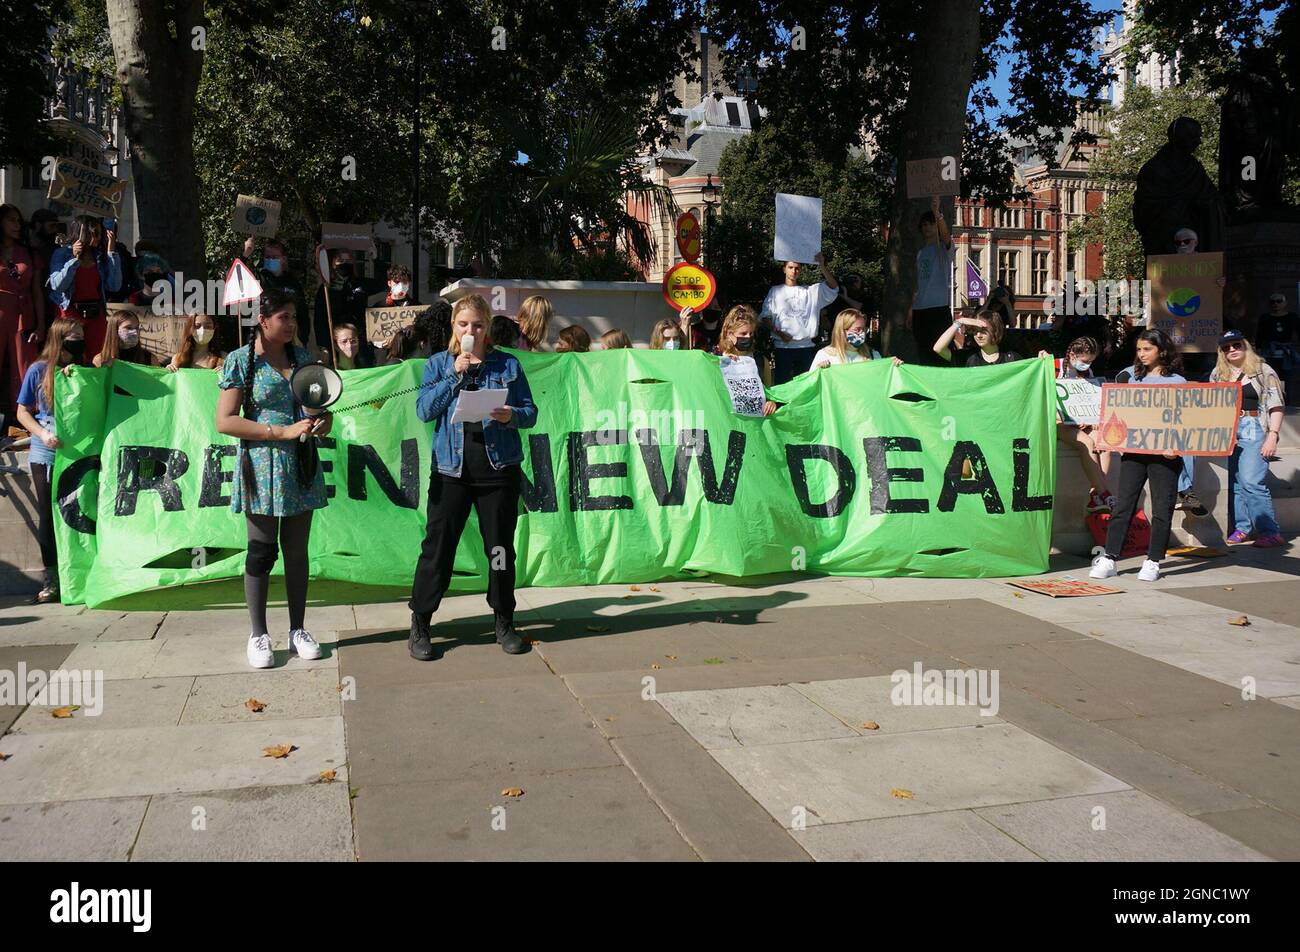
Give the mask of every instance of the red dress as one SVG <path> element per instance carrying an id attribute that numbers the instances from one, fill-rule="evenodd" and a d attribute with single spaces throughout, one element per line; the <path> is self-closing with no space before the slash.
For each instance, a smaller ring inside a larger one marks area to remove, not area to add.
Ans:
<path id="1" fill-rule="evenodd" d="M 15 404 L 22 379 L 31 363 L 37 359 L 37 346 L 25 340 L 35 328 L 36 322 L 32 291 L 36 268 L 32 257 L 26 248 L 15 245 L 12 249 L 12 267 L 0 254 L 0 367 L 9 366 L 9 376 L 4 383 L 9 404 Z"/>
<path id="2" fill-rule="evenodd" d="M 80 262 L 74 276 L 74 284 L 70 307 L 63 310 L 60 316 L 83 323 L 85 339 L 85 351 L 87 363 L 102 350 L 107 326 L 106 313 L 98 266 L 93 260 L 88 263 Z M 83 320 L 83 313 L 91 315 Z"/>

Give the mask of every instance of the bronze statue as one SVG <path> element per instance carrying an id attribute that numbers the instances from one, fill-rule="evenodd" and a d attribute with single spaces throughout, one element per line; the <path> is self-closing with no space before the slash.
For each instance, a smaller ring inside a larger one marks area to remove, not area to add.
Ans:
<path id="1" fill-rule="evenodd" d="M 1142 167 L 1138 174 L 1133 209 L 1133 219 L 1147 256 L 1175 253 L 1174 234 L 1179 228 L 1191 228 L 1198 236 L 1198 252 L 1224 251 L 1225 216 L 1221 197 L 1195 154 L 1203 138 L 1199 121 L 1182 115 L 1168 127 L 1168 141 Z"/>
<path id="2" fill-rule="evenodd" d="M 1288 146 L 1295 147 L 1295 105 L 1286 93 L 1276 66 L 1257 56 L 1249 59 L 1244 67 L 1229 80 L 1221 109 L 1219 160 L 1219 187 L 1224 197 L 1229 217 L 1235 221 L 1272 217 L 1283 205 L 1281 196 Z"/>

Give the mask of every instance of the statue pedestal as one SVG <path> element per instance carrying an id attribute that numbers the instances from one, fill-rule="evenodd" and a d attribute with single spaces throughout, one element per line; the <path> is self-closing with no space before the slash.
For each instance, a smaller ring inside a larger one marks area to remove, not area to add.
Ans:
<path id="1" fill-rule="evenodd" d="M 1228 281 L 1224 297 L 1224 325 L 1237 328 L 1253 340 L 1259 316 L 1268 312 L 1268 296 L 1278 290 L 1286 294 L 1289 310 L 1296 311 L 1300 306 L 1297 297 L 1300 293 L 1300 221 L 1261 221 L 1235 224 L 1228 226 L 1225 266 Z"/>

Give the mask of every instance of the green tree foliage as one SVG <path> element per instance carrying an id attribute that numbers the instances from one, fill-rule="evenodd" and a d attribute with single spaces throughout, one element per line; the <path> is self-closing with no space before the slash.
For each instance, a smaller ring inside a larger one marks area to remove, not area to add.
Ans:
<path id="1" fill-rule="evenodd" d="M 41 125 L 43 98 L 52 94 L 43 63 L 49 48 L 47 32 L 63 9 L 59 0 L 0 0 L 0 25 L 4 38 L 4 55 L 0 57 L 0 157 L 0 164 L 35 162 L 52 150 L 53 143 Z"/>
<path id="2" fill-rule="evenodd" d="M 1178 116 L 1188 116 L 1200 121 L 1204 137 L 1197 155 L 1213 179 L 1216 175 L 1219 134 L 1220 97 L 1202 77 L 1194 76 L 1183 84 L 1155 93 L 1140 85 L 1127 89 L 1122 107 L 1108 115 L 1111 133 L 1109 143 L 1091 167 L 1092 176 L 1104 184 L 1108 194 L 1102 205 L 1072 226 L 1067 238 L 1071 249 L 1098 243 L 1103 244 L 1104 277 L 1115 280 L 1145 275 L 1145 260 L 1140 239 L 1132 220 L 1133 192 L 1140 167 L 1168 141 L 1167 128 Z"/>

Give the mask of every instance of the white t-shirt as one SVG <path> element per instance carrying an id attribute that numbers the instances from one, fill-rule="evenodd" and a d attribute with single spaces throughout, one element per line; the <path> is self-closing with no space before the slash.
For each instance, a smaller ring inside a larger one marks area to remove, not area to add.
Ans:
<path id="1" fill-rule="evenodd" d="M 816 368 L 824 360 L 829 362 L 832 366 L 846 363 L 850 364 L 864 361 L 867 359 L 855 350 L 847 350 L 846 359 L 842 359 L 838 351 L 832 346 L 828 345 L 819 350 L 814 356 L 812 362 L 812 367 Z M 880 354 L 872 349 L 872 359 L 880 359 Z"/>
<path id="2" fill-rule="evenodd" d="M 942 242 L 936 241 L 921 248 L 917 254 L 917 287 L 913 304 L 915 310 L 949 306 L 952 280 L 952 267 L 955 248 L 951 243 L 945 247 Z"/>
<path id="3" fill-rule="evenodd" d="M 792 339 L 788 343 L 773 334 L 773 346 L 779 350 L 811 347 L 818 330 L 820 311 L 838 298 L 838 289 L 832 289 L 823 281 L 810 286 L 797 286 L 777 285 L 771 287 L 763 303 L 761 317 L 771 317 L 773 329 L 783 331 L 791 335 Z"/>

